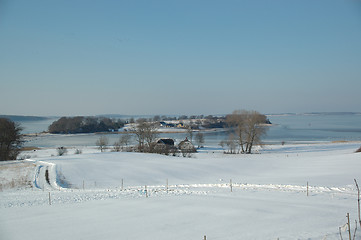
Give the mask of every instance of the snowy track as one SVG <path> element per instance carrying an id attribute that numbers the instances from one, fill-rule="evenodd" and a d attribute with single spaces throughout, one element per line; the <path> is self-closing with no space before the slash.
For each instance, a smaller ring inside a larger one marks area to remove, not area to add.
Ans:
<path id="1" fill-rule="evenodd" d="M 56 168 L 56 164 L 47 162 L 39 161 L 37 163 L 36 161 L 36 166 L 33 181 L 33 186 L 38 189 L 48 190 L 59 189 L 61 188 L 57 182 L 58 176 Z"/>

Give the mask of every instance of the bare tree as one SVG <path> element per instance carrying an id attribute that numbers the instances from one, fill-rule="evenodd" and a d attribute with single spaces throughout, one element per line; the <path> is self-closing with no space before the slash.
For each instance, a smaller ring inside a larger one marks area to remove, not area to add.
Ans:
<path id="1" fill-rule="evenodd" d="M 156 144 L 155 141 L 158 136 L 158 125 L 154 123 L 147 123 L 146 126 L 145 137 L 145 141 L 147 145 L 148 149 L 149 152 L 153 152 L 155 144 Z"/>
<path id="2" fill-rule="evenodd" d="M 226 116 L 226 122 L 230 127 L 234 128 L 235 132 L 238 137 L 239 144 L 241 149 L 241 153 L 251 153 L 252 149 L 255 144 L 261 144 L 261 138 L 266 134 L 267 128 L 261 124 L 267 123 L 267 119 L 265 115 L 261 114 L 256 111 L 248 111 L 244 110 L 242 111 L 238 110 Z"/>
<path id="3" fill-rule="evenodd" d="M 121 136 L 119 141 L 122 148 L 123 150 L 125 146 L 126 149 L 129 144 L 130 144 L 132 137 L 130 134 L 126 133 L 123 133 L 125 134 L 121 134 L 123 135 Z"/>
<path id="4" fill-rule="evenodd" d="M 236 139 L 235 135 L 231 133 L 230 135 L 229 133 L 229 138 L 226 140 L 221 141 L 219 144 L 222 148 L 227 147 L 228 151 L 224 153 L 235 154 L 236 154 L 237 145 L 239 145 L 237 140 Z"/>
<path id="5" fill-rule="evenodd" d="M 120 152 L 121 148 L 120 141 L 115 141 L 117 142 L 114 142 L 113 150 L 112 151 L 116 152 Z"/>
<path id="6" fill-rule="evenodd" d="M 107 137 L 105 136 L 101 136 L 96 142 L 96 144 L 101 151 L 102 152 L 104 152 L 108 143 L 109 142 Z"/>
<path id="7" fill-rule="evenodd" d="M 154 123 L 155 122 L 159 122 L 161 119 L 162 118 L 158 115 L 155 115 L 153 118 Z"/>
<path id="8" fill-rule="evenodd" d="M 203 147 L 204 141 L 204 134 L 200 132 L 198 132 L 195 137 L 196 138 L 196 142 L 198 146 L 198 148 L 199 148 Z"/>
<path id="9" fill-rule="evenodd" d="M 141 152 L 144 150 L 145 136 L 145 130 L 142 125 L 144 125 L 144 123 L 140 124 L 138 124 L 134 130 L 133 128 L 134 133 L 136 137 L 136 141 L 138 142 L 138 151 Z"/>
<path id="10" fill-rule="evenodd" d="M 138 118 L 136 121 L 137 124 L 141 124 L 149 121 L 147 120 L 149 119 L 143 118 Z"/>
<path id="11" fill-rule="evenodd" d="M 136 139 L 138 143 L 138 150 L 141 152 L 153 152 L 155 144 L 155 141 L 158 135 L 158 125 L 154 123 L 144 122 L 139 122 L 134 130 L 135 136 L 136 134 Z"/>
<path id="12" fill-rule="evenodd" d="M 126 133 L 124 133 L 124 135 L 123 133 L 119 139 L 119 141 L 116 141 L 114 144 L 114 151 L 118 152 L 125 149 L 125 147 L 126 149 L 129 143 L 130 143 L 131 139 L 132 136 L 130 134 Z"/>
<path id="13" fill-rule="evenodd" d="M 5 118 L 0 118 L 0 161 L 11 160 L 15 160 L 20 152 L 23 141 L 22 142 L 22 137 L 21 133 L 22 129 L 19 124 L 12 122 L 12 121 Z"/>
<path id="14" fill-rule="evenodd" d="M 193 136 L 193 131 L 191 127 L 192 126 L 188 126 L 187 131 L 187 136 L 190 142 L 192 142 Z"/>

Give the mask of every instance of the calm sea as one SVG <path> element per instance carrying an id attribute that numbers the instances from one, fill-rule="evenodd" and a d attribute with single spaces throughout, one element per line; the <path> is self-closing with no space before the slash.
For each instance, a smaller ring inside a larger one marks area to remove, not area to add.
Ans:
<path id="1" fill-rule="evenodd" d="M 361 141 L 361 114 L 305 114 L 273 115 L 267 115 L 273 125 L 268 128 L 267 134 L 264 138 L 264 142 L 269 144 L 285 142 L 286 143 L 328 142 L 333 141 Z M 80 134 L 78 135 L 54 135 L 34 137 L 25 143 L 26 146 L 48 147 L 69 146 L 94 146 L 96 141 L 100 135 L 98 134 Z M 45 131 L 54 120 L 53 118 L 48 120 L 20 122 L 24 129 L 24 133 L 35 133 Z M 219 142 L 227 138 L 228 132 L 221 131 L 204 132 L 205 140 L 205 145 L 210 146 L 218 146 Z M 178 142 L 182 140 L 186 137 L 186 133 L 162 133 L 159 137 L 168 137 L 176 139 Z M 106 134 L 109 139 L 109 143 L 112 144 L 119 139 L 119 134 Z"/>

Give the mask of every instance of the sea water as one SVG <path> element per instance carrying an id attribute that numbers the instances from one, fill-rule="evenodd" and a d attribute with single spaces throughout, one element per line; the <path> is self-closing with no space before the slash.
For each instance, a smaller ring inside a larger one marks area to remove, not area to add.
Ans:
<path id="1" fill-rule="evenodd" d="M 310 114 L 269 116 L 269 119 L 275 124 L 269 130 L 267 140 L 270 141 L 361 141 L 361 114 L 348 114 Z"/>
<path id="2" fill-rule="evenodd" d="M 263 138 L 263 142 L 267 144 L 321 142 L 344 141 L 361 141 L 361 114 L 349 113 L 321 113 L 317 114 L 296 114 L 266 115 L 273 124 L 267 127 L 267 133 Z M 91 134 L 53 135 L 41 135 L 37 137 L 28 138 L 24 146 L 50 147 L 69 146 L 95 146 L 95 142 L 102 135 L 95 133 Z M 224 129 L 218 129 L 214 131 L 203 131 L 205 139 L 204 145 L 209 146 L 218 146 L 221 141 L 228 138 L 229 132 Z M 24 128 L 24 133 L 32 133 L 46 131 L 53 120 L 45 120 L 41 121 L 26 122 L 20 123 Z M 178 143 L 188 135 L 185 133 L 161 133 L 158 137 L 167 138 L 174 138 Z M 121 135 L 114 133 L 104 134 L 108 137 L 110 146 L 119 139 Z M 135 143 L 134 137 L 132 142 Z"/>

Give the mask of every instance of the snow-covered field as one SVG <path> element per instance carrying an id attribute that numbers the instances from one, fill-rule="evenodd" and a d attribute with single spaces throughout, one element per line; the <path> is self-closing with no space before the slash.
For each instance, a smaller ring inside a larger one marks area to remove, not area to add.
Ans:
<path id="1" fill-rule="evenodd" d="M 36 158 L 24 161 L 6 162 L 0 164 L 0 177 L 2 189 L 0 193 L 0 239 L 174 239 L 203 239 L 205 235 L 209 240 L 260 239 L 340 239 L 339 230 L 347 221 L 345 214 L 349 213 L 352 221 L 352 236 L 357 216 L 357 194 L 354 179 L 361 181 L 361 153 L 354 153 L 361 143 L 337 143 L 285 145 L 269 145 L 259 150 L 260 154 L 244 155 L 228 155 L 215 148 L 206 148 L 188 158 L 136 153 L 99 153 L 97 149 L 87 148 L 82 149 L 83 154 L 74 155 L 72 150 L 65 156 L 57 157 L 54 149 L 36 150 Z M 357 230 L 356 239 L 361 239 L 361 229 Z M 342 231 L 343 239 L 348 239 L 348 232 Z M 309 186 L 307 195 L 307 181 Z"/>

